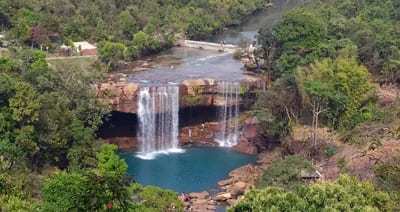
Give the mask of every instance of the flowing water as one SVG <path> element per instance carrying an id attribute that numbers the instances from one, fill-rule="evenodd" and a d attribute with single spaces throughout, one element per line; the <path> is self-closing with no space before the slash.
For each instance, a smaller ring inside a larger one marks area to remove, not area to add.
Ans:
<path id="1" fill-rule="evenodd" d="M 133 81 L 138 81 L 145 80 L 161 82 L 175 82 L 179 83 L 184 80 L 190 79 L 213 78 L 218 80 L 231 81 L 239 81 L 245 78 L 241 70 L 244 64 L 239 61 L 234 59 L 231 54 L 203 50 L 190 48 L 185 48 L 175 47 L 140 61 L 136 62 L 135 66 L 146 64 L 151 67 L 145 71 L 139 71 L 134 68 L 126 69 L 119 71 L 128 75 L 128 80 Z M 273 6 L 265 8 L 249 18 L 245 23 L 237 27 L 231 28 L 207 40 L 213 42 L 223 41 L 234 44 L 241 38 L 246 38 L 253 39 L 259 29 L 263 27 L 272 28 L 276 21 L 279 20 L 284 12 L 296 6 L 302 5 L 313 0 L 272 0 Z"/>
<path id="2" fill-rule="evenodd" d="M 178 142 L 179 128 L 178 130 L 179 120 L 178 116 L 179 110 L 179 85 L 162 85 L 160 86 L 142 86 L 138 95 L 138 99 L 137 104 L 138 104 L 139 136 L 139 144 L 140 144 L 138 156 L 144 159 L 153 159 L 156 154 L 161 153 L 178 152 L 182 151 L 178 147 L 179 140 Z"/>
<path id="3" fill-rule="evenodd" d="M 129 165 L 128 172 L 132 174 L 136 181 L 144 185 L 153 185 L 171 189 L 179 192 L 183 191 L 188 192 L 201 191 L 215 187 L 218 181 L 227 177 L 229 171 L 245 164 L 255 162 L 255 157 L 231 151 L 225 148 L 190 148 L 183 151 L 178 149 L 178 87 L 167 83 L 170 82 L 179 83 L 184 80 L 191 79 L 212 78 L 221 81 L 222 99 L 225 103 L 223 109 L 219 111 L 221 126 L 221 132 L 217 139 L 221 146 L 231 146 L 237 143 L 238 132 L 237 121 L 239 110 L 238 100 L 240 87 L 238 83 L 231 83 L 241 81 L 244 77 L 241 70 L 243 65 L 240 61 L 233 59 L 232 54 L 223 53 L 186 48 L 173 48 L 156 55 L 137 62 L 137 66 L 148 66 L 147 71 L 139 71 L 135 68 L 122 70 L 121 72 L 128 75 L 128 81 L 140 82 L 145 80 L 164 84 L 162 85 L 142 85 L 138 98 L 138 108 L 140 153 L 120 153 Z M 242 26 L 233 28 L 215 36 L 209 40 L 215 42 L 223 40 L 227 43 L 235 43 L 241 38 L 253 39 L 259 29 L 263 27 L 271 28 L 277 20 L 281 18 L 283 12 L 305 3 L 308 0 L 273 0 L 273 6 L 260 11 L 245 22 Z M 182 154 L 167 154 L 179 150 Z M 165 153 L 156 157 L 156 153 Z"/>
<path id="4" fill-rule="evenodd" d="M 240 83 L 236 82 L 229 82 L 223 81 L 218 83 L 219 89 L 222 94 L 223 104 L 224 106 L 219 109 L 220 125 L 220 134 L 216 140 L 220 146 L 225 147 L 230 147 L 235 146 L 238 142 L 238 117 L 239 115 Z"/>
<path id="5" fill-rule="evenodd" d="M 211 42 L 216 42 L 223 41 L 229 44 L 236 44 L 239 39 L 244 38 L 253 40 L 257 34 L 258 30 L 261 28 L 268 28 L 272 29 L 276 21 L 280 20 L 284 12 L 285 12 L 295 7 L 310 3 L 310 2 L 314 0 L 272 0 L 273 5 L 266 8 L 258 12 L 257 12 L 241 25 L 227 29 L 227 30 L 207 40 Z"/>

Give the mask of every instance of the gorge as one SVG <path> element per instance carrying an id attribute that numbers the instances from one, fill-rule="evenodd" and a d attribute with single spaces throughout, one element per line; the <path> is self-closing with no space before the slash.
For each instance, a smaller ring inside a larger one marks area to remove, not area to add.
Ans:
<path id="1" fill-rule="evenodd" d="M 0 211 L 57 212 L 82 211 L 171 212 L 360 211 L 397 211 L 400 207 L 400 2 L 396 0 L 80 0 L 47 0 L 43 1 L 1 0 L 0 5 Z"/>
<path id="2" fill-rule="evenodd" d="M 240 117 L 240 112 L 246 109 L 246 103 L 242 97 L 258 89 L 265 89 L 266 85 L 263 78 L 255 75 L 249 75 L 242 72 L 243 62 L 233 59 L 233 54 L 227 53 L 182 47 L 175 47 L 154 56 L 137 61 L 133 67 L 112 73 L 110 81 L 99 85 L 96 92 L 111 104 L 115 115 L 100 129 L 100 135 L 110 143 L 118 145 L 121 150 L 120 154 L 129 165 L 128 172 L 132 174 L 137 182 L 146 185 L 155 185 L 181 192 L 198 192 L 216 187 L 217 182 L 224 179 L 232 169 L 246 164 L 255 162 L 255 157 L 227 149 L 231 147 L 236 150 L 253 154 L 258 152 L 256 145 L 251 143 Z M 234 44 L 242 37 L 252 39 L 259 27 L 272 27 L 274 22 L 281 16 L 283 12 L 302 3 L 298 1 L 276 1 L 273 6 L 257 13 L 242 26 L 230 29 L 210 40 L 216 42 L 223 40 L 228 43 Z M 257 134 L 252 122 L 249 122 L 251 134 Z M 113 122 L 114 117 L 120 121 Z M 178 152 L 181 154 L 169 154 Z"/>

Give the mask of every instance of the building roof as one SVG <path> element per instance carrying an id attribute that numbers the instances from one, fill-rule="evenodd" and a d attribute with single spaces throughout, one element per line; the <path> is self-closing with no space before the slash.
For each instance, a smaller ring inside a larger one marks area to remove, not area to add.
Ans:
<path id="1" fill-rule="evenodd" d="M 314 172 L 310 172 L 306 170 L 301 170 L 301 177 L 304 178 L 318 178 L 321 177 L 317 174 L 319 173 Z"/>
<path id="2" fill-rule="evenodd" d="M 74 47 L 79 48 L 77 47 L 81 46 L 81 49 L 84 50 L 96 49 L 96 46 L 93 45 L 85 41 L 81 41 L 83 42 L 73 42 L 74 46 Z"/>

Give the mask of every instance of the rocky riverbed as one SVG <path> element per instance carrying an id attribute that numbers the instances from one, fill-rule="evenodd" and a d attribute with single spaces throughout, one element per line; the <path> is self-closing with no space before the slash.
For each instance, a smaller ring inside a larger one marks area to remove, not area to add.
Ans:
<path id="1" fill-rule="evenodd" d="M 211 195 L 208 191 L 204 191 L 199 193 L 189 193 L 190 199 L 189 201 L 185 201 L 183 197 L 181 197 L 181 201 L 185 206 L 185 211 L 204 212 L 208 212 L 215 211 L 216 207 L 221 206 L 230 206 L 235 204 L 236 202 L 244 199 L 244 195 L 251 189 L 255 187 L 257 180 L 260 176 L 263 170 L 269 167 L 274 160 L 279 157 L 279 153 L 270 151 L 272 152 L 265 152 L 258 154 L 258 160 L 256 165 L 248 164 L 231 171 L 228 178 L 224 180 L 219 181 L 218 184 L 219 192 L 213 195 Z"/>

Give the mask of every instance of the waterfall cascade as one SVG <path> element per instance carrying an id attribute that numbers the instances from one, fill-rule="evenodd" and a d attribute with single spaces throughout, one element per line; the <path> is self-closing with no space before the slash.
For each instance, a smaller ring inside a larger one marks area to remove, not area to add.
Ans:
<path id="1" fill-rule="evenodd" d="M 137 105 L 138 103 L 139 137 L 139 154 L 137 155 L 143 159 L 153 159 L 157 153 L 181 152 L 181 151 L 178 147 L 178 137 L 179 133 L 178 124 L 179 120 L 178 116 L 179 110 L 179 86 L 175 85 L 168 85 L 164 86 L 142 86 L 139 91 Z"/>
<path id="2" fill-rule="evenodd" d="M 232 147 L 238 143 L 238 120 L 239 112 L 240 90 L 240 83 L 236 82 L 220 82 L 218 84 L 220 92 L 222 95 L 223 106 L 218 110 L 220 122 L 220 133 L 216 140 L 220 146 L 227 147 Z"/>

